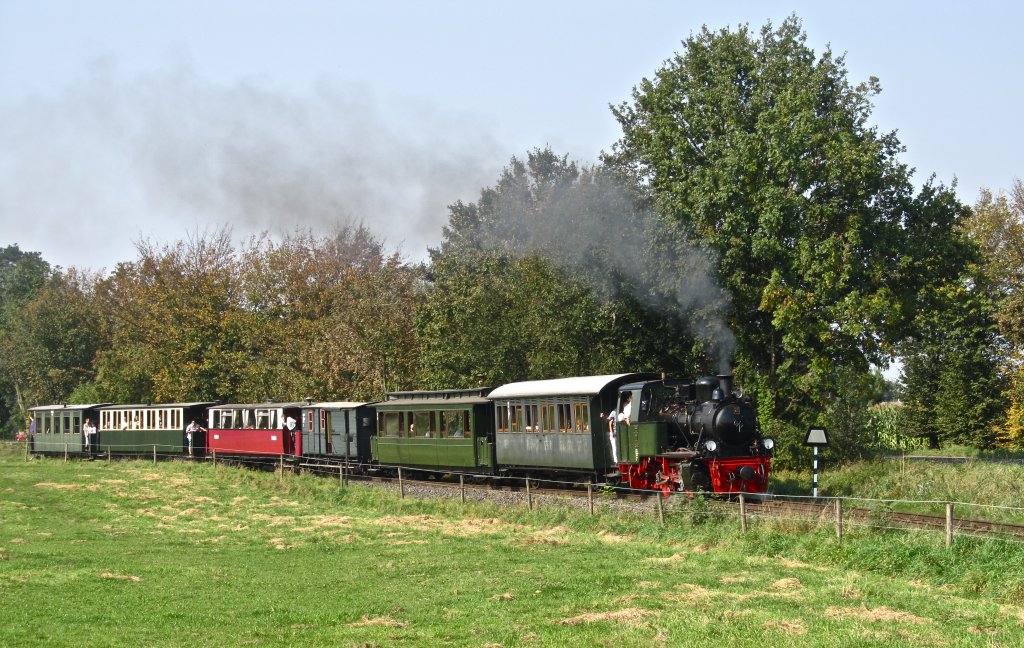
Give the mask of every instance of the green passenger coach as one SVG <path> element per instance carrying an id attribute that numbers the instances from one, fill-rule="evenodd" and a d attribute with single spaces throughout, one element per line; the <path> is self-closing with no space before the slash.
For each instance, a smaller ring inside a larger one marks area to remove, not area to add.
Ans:
<path id="1" fill-rule="evenodd" d="M 79 454 L 88 453 L 90 449 L 87 444 L 95 439 L 87 439 L 84 431 L 86 420 L 98 428 L 98 418 L 97 409 L 105 404 L 67 405 L 66 404 L 31 407 L 29 411 L 34 421 L 33 451 L 37 453 L 58 453 Z"/>
<path id="2" fill-rule="evenodd" d="M 496 451 L 501 468 L 531 471 L 553 471 L 603 475 L 615 467 L 607 416 L 615 409 L 618 386 L 658 376 L 655 374 L 632 373 L 626 374 L 576 377 L 529 381 L 506 384 L 491 391 L 487 398 L 494 403 Z"/>
<path id="3" fill-rule="evenodd" d="M 373 458 L 382 465 L 397 465 L 471 472 L 492 472 L 494 465 L 494 440 L 490 403 L 486 398 L 489 388 L 456 390 L 390 392 L 386 400 L 373 405 L 377 413 L 376 435 L 370 440 Z"/>
<path id="4" fill-rule="evenodd" d="M 184 429 L 194 420 L 200 425 L 205 427 L 207 409 L 216 403 L 210 402 L 187 403 L 114 405 L 99 408 L 99 452 L 115 454 L 135 454 L 152 452 L 154 448 L 161 453 L 176 453 L 189 452 Z M 205 438 L 193 439 L 193 446 L 198 449 L 205 448 Z"/>

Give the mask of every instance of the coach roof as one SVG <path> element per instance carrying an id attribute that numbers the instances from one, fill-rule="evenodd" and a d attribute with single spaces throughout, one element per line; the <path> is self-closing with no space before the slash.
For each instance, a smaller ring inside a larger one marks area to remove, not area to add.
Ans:
<path id="1" fill-rule="evenodd" d="M 305 402 L 265 402 L 263 403 L 251 403 L 247 404 L 241 403 L 221 404 L 211 407 L 211 409 L 222 410 L 264 409 L 283 409 L 300 408 L 308 406 Z"/>
<path id="2" fill-rule="evenodd" d="M 301 405 L 305 409 L 309 409 L 313 408 L 320 409 L 351 409 L 361 407 L 369 404 L 369 402 L 314 402 Z"/>
<path id="3" fill-rule="evenodd" d="M 43 411 L 66 410 L 70 410 L 75 411 L 101 407 L 109 404 L 107 403 L 99 403 L 95 404 L 63 404 L 47 405 L 31 407 L 28 411 Z"/>
<path id="4" fill-rule="evenodd" d="M 598 395 L 611 384 L 632 381 L 657 378 L 657 374 L 633 373 L 608 375 L 576 377 L 529 381 L 506 384 L 495 389 L 488 395 L 488 400 L 502 400 L 506 399 L 553 396 L 587 396 Z"/>

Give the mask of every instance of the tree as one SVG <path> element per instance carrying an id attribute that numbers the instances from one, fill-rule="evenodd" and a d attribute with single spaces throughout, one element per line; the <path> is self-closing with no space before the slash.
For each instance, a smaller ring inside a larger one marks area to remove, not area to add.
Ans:
<path id="1" fill-rule="evenodd" d="M 844 60 L 827 49 L 819 56 L 809 48 L 799 20 L 792 16 L 775 29 L 768 24 L 756 35 L 745 26 L 736 30 L 702 31 L 683 42 L 683 51 L 634 89 L 632 102 L 613 108 L 624 133 L 605 162 L 622 169 L 649 191 L 669 231 L 683 244 L 709 249 L 716 275 L 731 298 L 730 328 L 738 335 L 737 374 L 758 387 L 762 416 L 776 417 L 797 429 L 812 423 L 827 423 L 836 391 L 851 384 L 851 373 L 867 375 L 872 364 L 883 366 L 893 357 L 901 340 L 912 332 L 920 280 L 907 282 L 907 269 L 914 265 L 909 221 L 930 217 L 930 210 L 946 209 L 953 220 L 921 236 L 930 247 L 960 244 L 951 226 L 963 213 L 949 189 L 927 185 L 919 197 L 913 197 L 908 168 L 897 159 L 903 148 L 894 133 L 882 134 L 869 125 L 872 98 L 881 90 L 876 78 L 854 86 L 848 81 Z M 926 280 L 941 283 L 957 280 L 952 266 L 962 257 L 930 268 Z"/>
<path id="2" fill-rule="evenodd" d="M 258 395 L 263 400 L 277 395 L 262 392 L 265 387 L 273 384 L 265 358 L 273 339 L 273 326 L 266 316 L 242 308 L 239 269 L 227 230 L 212 235 L 161 247 L 144 241 L 138 244 L 139 259 L 119 264 L 110 277 L 100 283 L 97 291 L 110 346 L 99 354 L 97 361 L 97 392 L 114 402 L 164 402 L 211 400 Z"/>
<path id="3" fill-rule="evenodd" d="M 0 423 L 6 427 L 12 419 L 24 420 L 27 406 L 25 393 L 27 374 L 21 350 L 11 339 L 12 328 L 18 325 L 24 307 L 45 284 L 51 274 L 51 268 L 38 252 L 24 252 L 16 245 L 10 245 L 0 250 Z"/>
<path id="4" fill-rule="evenodd" d="M 1009 447 L 1024 448 L 1024 183 L 1016 178 L 1009 194 L 1003 193 L 995 194 L 984 188 L 975 206 L 973 214 L 963 225 L 968 237 L 979 245 L 982 256 L 978 270 L 978 286 L 992 300 L 999 332 L 999 338 L 997 363 L 1004 379 L 1007 402 L 1006 416 L 1000 423 L 997 431 L 1000 441 Z"/>
<path id="5" fill-rule="evenodd" d="M 227 231 L 163 247 L 141 242 L 137 261 L 120 264 L 99 289 L 105 327 L 112 343 L 98 355 L 96 381 L 81 392 L 118 402 L 221 400 L 240 402 L 289 401 L 306 397 L 324 401 L 338 397 L 372 399 L 382 395 L 386 378 L 401 387 L 410 385 L 417 354 L 413 331 L 418 273 L 395 256 L 385 256 L 382 245 L 362 226 L 343 228 L 332 237 L 320 238 L 299 231 L 276 244 L 265 237 L 254 238 L 237 251 Z"/>
<path id="6" fill-rule="evenodd" d="M 22 305 L 17 316 L 9 322 L 4 338 L 0 343 L 0 356 L 4 357 L 8 372 L 20 379 L 20 391 L 26 403 L 34 405 L 67 402 L 78 385 L 93 375 L 93 360 L 103 341 L 100 324 L 95 312 L 93 288 L 97 279 L 72 270 L 54 272 L 34 296 Z"/>

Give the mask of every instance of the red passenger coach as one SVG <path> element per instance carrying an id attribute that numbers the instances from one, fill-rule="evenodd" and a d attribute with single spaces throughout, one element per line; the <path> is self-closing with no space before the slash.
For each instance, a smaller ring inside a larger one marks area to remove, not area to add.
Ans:
<path id="1" fill-rule="evenodd" d="M 227 404 L 209 408 L 209 427 L 207 437 L 208 451 L 224 455 L 272 456 L 297 456 L 302 454 L 301 409 L 306 403 L 264 403 L 260 404 Z"/>

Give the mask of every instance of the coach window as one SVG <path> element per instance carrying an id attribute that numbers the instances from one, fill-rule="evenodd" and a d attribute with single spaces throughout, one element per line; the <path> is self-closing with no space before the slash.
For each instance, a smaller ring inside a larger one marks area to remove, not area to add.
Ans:
<path id="1" fill-rule="evenodd" d="M 590 432 L 589 415 L 589 406 L 585 403 L 576 403 L 574 407 L 574 428 L 576 432 Z"/>
<path id="2" fill-rule="evenodd" d="M 426 437 L 437 437 L 434 421 L 434 412 L 428 411 L 419 411 L 415 413 L 414 422 L 416 435 Z"/>
<path id="3" fill-rule="evenodd" d="M 381 415 L 384 422 L 384 432 L 386 436 L 393 437 L 399 437 L 399 412 L 388 412 Z"/>
<path id="4" fill-rule="evenodd" d="M 527 403 L 523 405 L 524 425 L 524 432 L 534 432 L 538 431 L 537 410 L 536 404 L 531 403 Z"/>
<path id="5" fill-rule="evenodd" d="M 560 432 L 569 433 L 573 431 L 573 426 L 571 405 L 568 403 L 559 403 L 557 407 L 559 430 Z"/>
<path id="6" fill-rule="evenodd" d="M 541 404 L 541 428 L 543 432 L 556 432 L 558 428 L 556 424 L 556 408 L 554 404 L 551 403 Z"/>
<path id="7" fill-rule="evenodd" d="M 447 426 L 444 430 L 444 436 L 451 438 L 458 438 L 466 436 L 469 429 L 469 413 L 463 409 L 451 409 L 447 414 Z"/>
<path id="8" fill-rule="evenodd" d="M 523 427 L 522 418 L 523 414 L 522 409 L 522 405 L 518 404 L 511 406 L 510 413 L 510 432 L 515 433 L 519 433 L 523 431 Z"/>
<path id="9" fill-rule="evenodd" d="M 441 431 L 441 436 L 447 438 L 460 438 L 465 437 L 468 429 L 468 411 L 464 410 L 446 410 L 441 413 L 443 423 Z"/>

